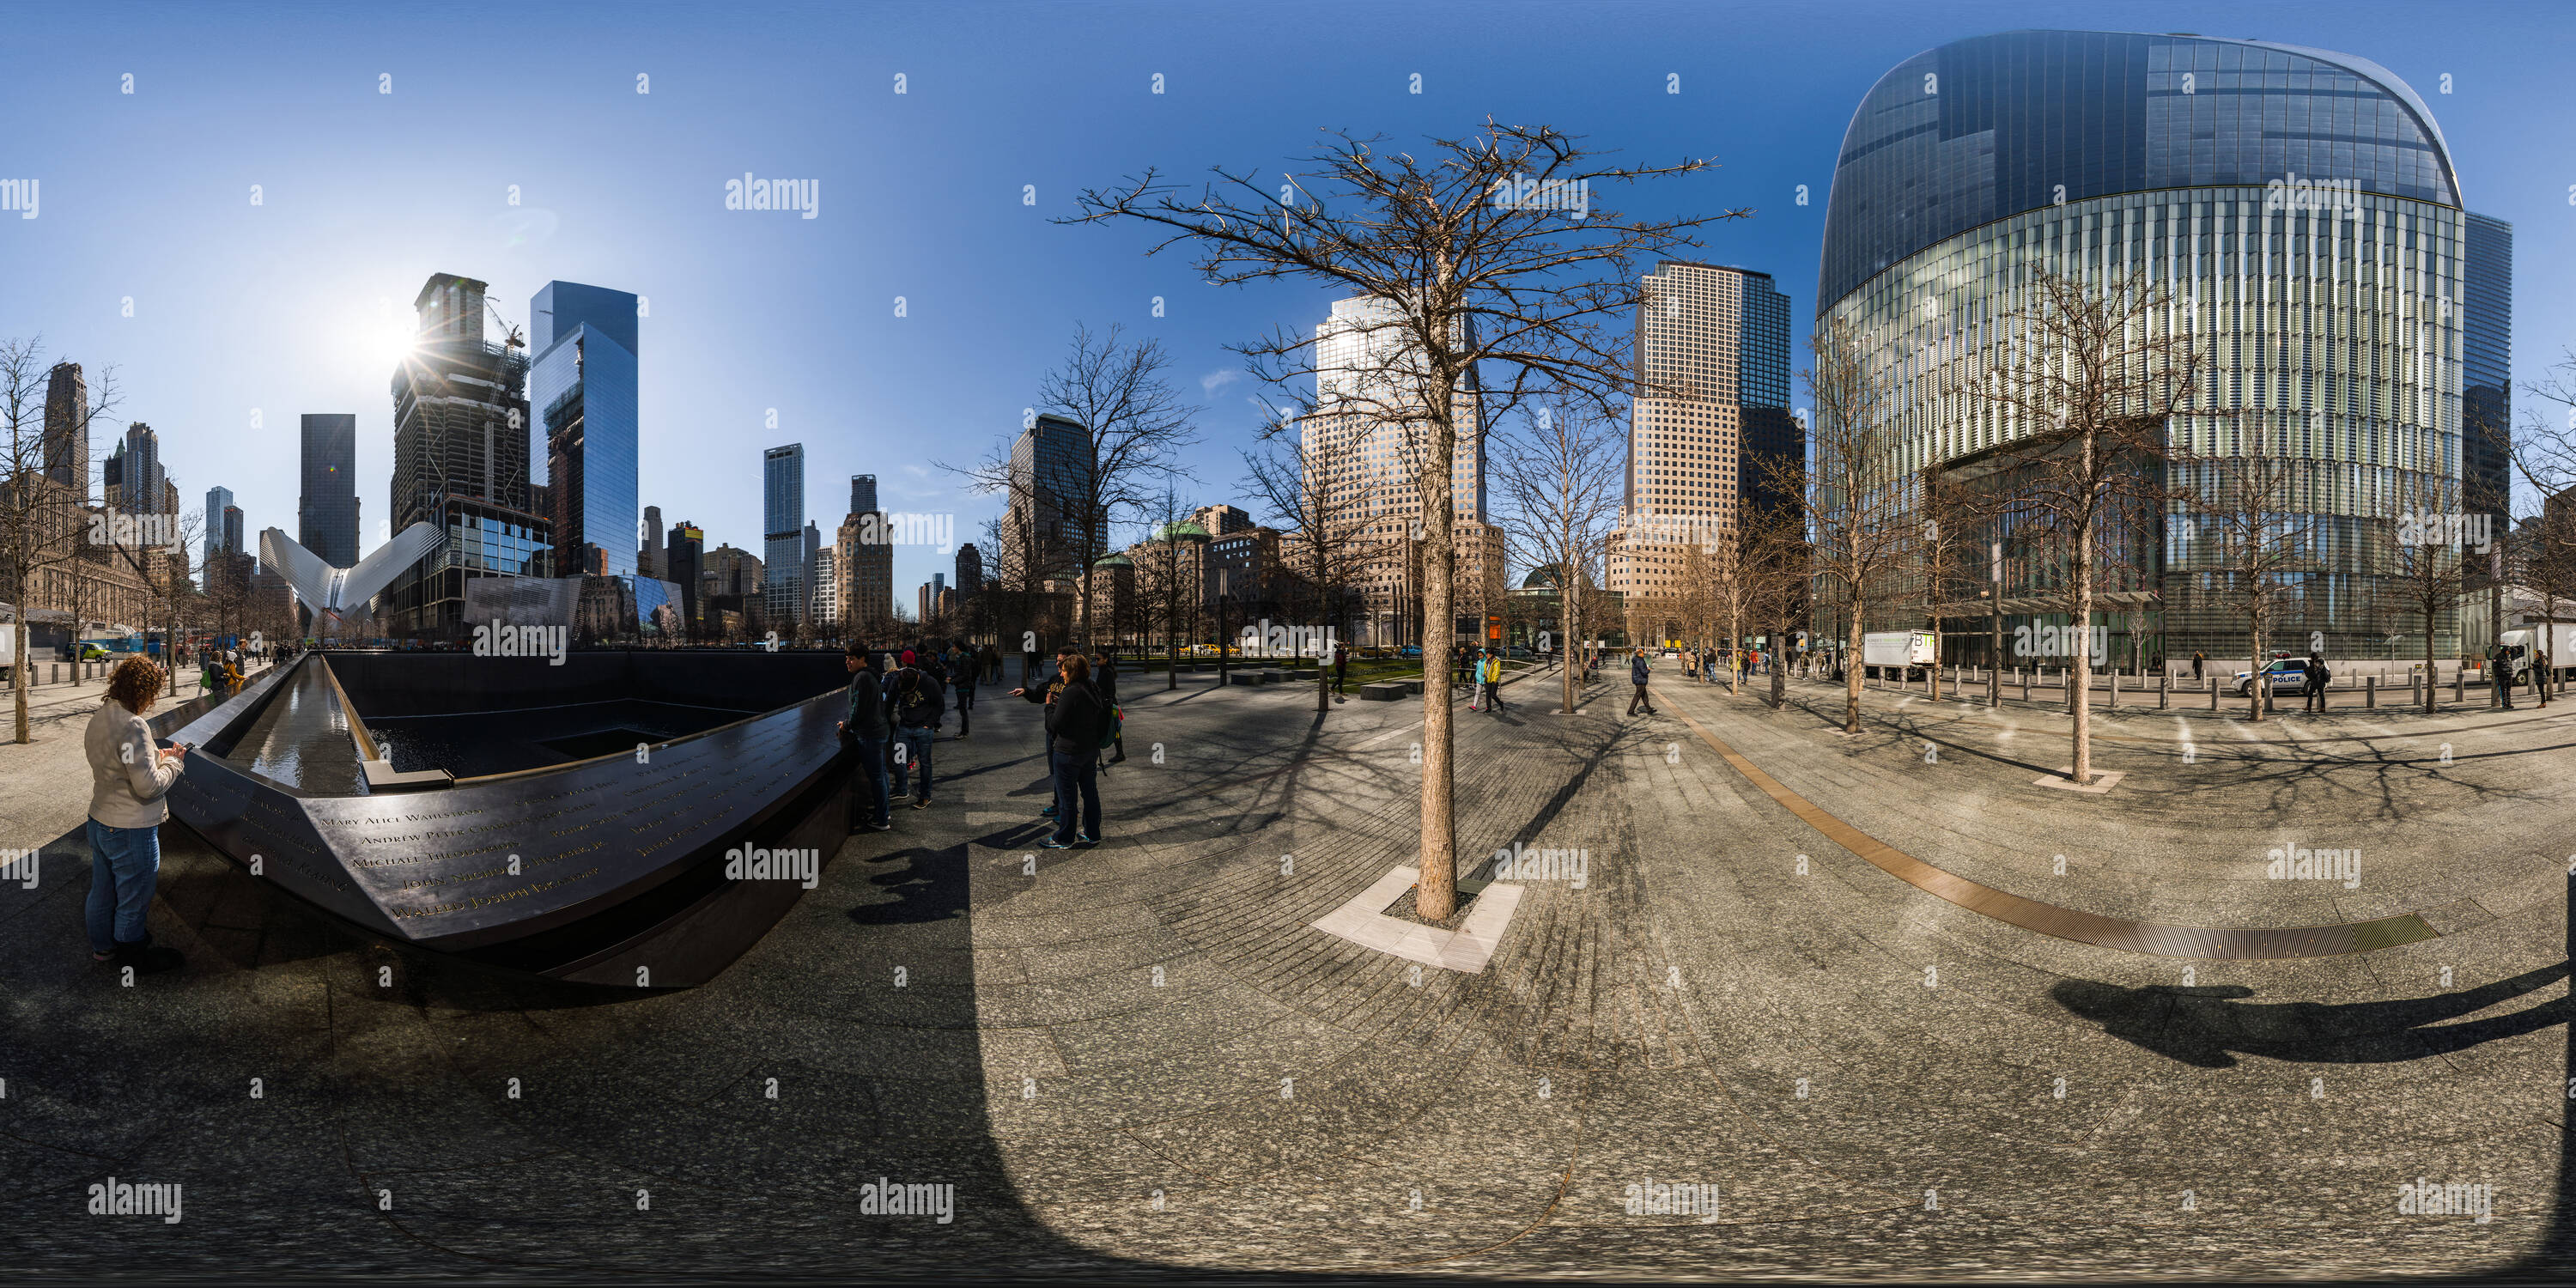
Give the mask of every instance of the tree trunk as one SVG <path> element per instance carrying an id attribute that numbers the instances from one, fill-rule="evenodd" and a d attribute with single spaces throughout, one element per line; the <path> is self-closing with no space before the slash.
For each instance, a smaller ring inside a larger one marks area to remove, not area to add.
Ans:
<path id="1" fill-rule="evenodd" d="M 1422 775 L 1420 872 L 1416 912 L 1426 920 L 1443 921 L 1455 911 L 1456 860 L 1452 745 L 1451 668 L 1434 664 L 1428 624 L 1453 619 L 1455 603 L 1452 575 L 1455 427 L 1444 407 L 1432 427 L 1427 479 L 1435 481 L 1436 501 L 1423 507 L 1424 540 L 1419 544 L 1423 576 L 1424 750 Z M 1449 396 L 1445 386 L 1439 396 Z"/>
<path id="2" fill-rule="evenodd" d="M 1854 582 L 1846 631 L 1846 664 L 1844 733 L 1860 733 L 1860 706 L 1863 677 L 1865 671 L 1862 635 L 1865 602 Z"/>
<path id="3" fill-rule="evenodd" d="M 2089 733 L 2090 620 L 2093 606 L 2093 571 L 2088 553 L 2092 524 L 2090 519 L 2078 525 L 2074 561 L 2075 598 L 2073 661 L 2069 676 L 2072 701 L 2072 750 L 2070 780 L 2078 786 L 2091 785 Z M 2087 440 L 2086 451 L 2088 466 L 2093 445 Z"/>

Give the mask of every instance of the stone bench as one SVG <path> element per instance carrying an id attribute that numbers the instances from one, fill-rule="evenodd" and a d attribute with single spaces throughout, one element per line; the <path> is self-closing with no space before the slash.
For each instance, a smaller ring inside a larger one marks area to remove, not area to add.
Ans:
<path id="1" fill-rule="evenodd" d="M 1364 701 L 1396 701 L 1408 695 L 1406 685 L 1400 682 L 1377 682 L 1365 684 L 1361 687 L 1359 697 Z"/>

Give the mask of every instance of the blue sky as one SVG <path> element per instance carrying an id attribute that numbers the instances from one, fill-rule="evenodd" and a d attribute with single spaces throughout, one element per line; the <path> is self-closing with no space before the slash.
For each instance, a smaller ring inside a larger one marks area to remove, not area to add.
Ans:
<path id="1" fill-rule="evenodd" d="M 1753 206 L 1754 219 L 1715 228 L 1696 257 L 1773 272 L 1805 340 L 1832 159 L 1859 96 L 1896 61 L 1951 38 L 2036 25 L 2197 32 L 2319 46 L 2380 61 L 2429 101 L 2451 143 L 2470 207 L 2516 224 L 2516 378 L 2534 376 L 2576 337 L 2566 282 L 2576 221 L 2576 105 L 2563 84 L 2576 7 L 2540 4 L 1624 4 L 1307 4 L 1146 4 L 313 6 L 261 4 L 12 5 L 0 72 L 0 176 L 42 180 L 39 219 L 0 218 L 0 335 L 42 335 L 54 356 L 120 371 L 124 420 L 151 422 L 189 508 L 214 484 L 232 488 L 251 528 L 294 527 L 299 413 L 355 412 L 367 546 L 389 512 L 392 353 L 411 298 L 434 270 L 480 277 L 512 321 L 556 277 L 641 294 L 641 503 L 758 552 L 762 448 L 804 443 L 809 514 L 829 530 L 845 509 L 848 474 L 876 473 L 887 508 L 953 512 L 967 540 L 997 508 L 936 467 L 979 459 L 1012 434 L 1078 321 L 1162 339 L 1202 414 L 1183 499 L 1244 503 L 1239 456 L 1258 422 L 1228 344 L 1321 319 L 1331 297 L 1302 285 L 1211 289 L 1138 228 L 1060 227 L 1077 191 L 1153 166 L 1186 179 L 1214 164 L 1277 170 L 1335 126 L 1411 142 L 1497 118 L 1554 125 L 1639 162 L 1710 156 L 1721 167 L 1626 204 L 1652 214 Z M 723 210 L 724 180 L 744 174 L 820 181 L 818 218 Z M 899 550 L 897 597 L 951 562 L 925 548 Z"/>

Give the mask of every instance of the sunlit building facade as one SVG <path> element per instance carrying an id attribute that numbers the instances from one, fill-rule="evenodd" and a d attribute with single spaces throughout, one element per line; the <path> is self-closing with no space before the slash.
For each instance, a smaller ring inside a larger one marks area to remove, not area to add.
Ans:
<path id="1" fill-rule="evenodd" d="M 2196 337 L 2203 359 L 2191 409 L 2163 431 L 2172 463 L 2148 461 L 2144 491 L 2208 487 L 2209 458 L 2256 451 L 2290 459 L 2289 511 L 2299 550 L 2283 592 L 2275 639 L 2320 640 L 2331 657 L 2420 656 L 2424 625 L 2407 621 L 2389 582 L 2400 498 L 2435 498 L 2454 511 L 2476 466 L 2463 423 L 2463 362 L 2474 341 L 2509 349 L 2510 314 L 2474 301 L 2468 278 L 2481 265 L 2499 280 L 2510 277 L 2510 230 L 2467 214 L 2446 142 L 2424 101 L 2392 73 L 2362 58 L 2288 45 L 2173 35 L 2025 30 L 1959 41 L 1921 53 L 1887 73 L 1866 96 L 1845 134 L 1830 198 L 1820 273 L 1819 318 L 1847 320 L 1889 396 L 1892 464 L 1906 472 L 1993 465 L 2038 429 L 1991 400 L 1958 393 L 2006 361 L 2007 321 L 2035 305 L 2033 283 L 2044 272 L 2091 281 L 2137 274 L 2164 295 L 2152 325 Z M 2191 501 L 2154 503 L 2106 543 L 2101 613 L 2115 659 L 2243 656 L 2245 629 L 2195 533 Z M 2063 550 L 2006 535 L 2004 606 L 2015 624 L 2062 624 Z M 1924 626 L 1922 596 L 1876 595 L 1875 630 Z M 2456 625 L 2435 626 L 2437 653 L 2455 647 Z M 1983 629 L 1953 657 L 1982 658 Z"/>

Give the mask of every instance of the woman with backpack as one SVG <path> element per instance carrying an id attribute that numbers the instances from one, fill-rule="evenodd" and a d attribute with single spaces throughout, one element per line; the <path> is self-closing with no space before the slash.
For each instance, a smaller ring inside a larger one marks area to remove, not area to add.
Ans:
<path id="1" fill-rule="evenodd" d="M 1060 688 L 1045 710 L 1045 724 L 1049 739 L 1049 759 L 1055 787 L 1055 830 L 1041 848 L 1064 849 L 1097 844 L 1101 825 L 1101 807 L 1097 784 L 1099 750 L 1117 733 L 1110 705 L 1093 685 L 1089 661 L 1077 652 L 1060 659 Z"/>

